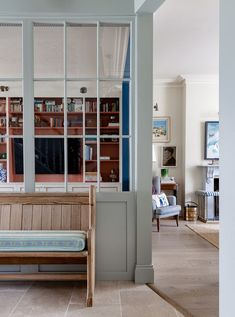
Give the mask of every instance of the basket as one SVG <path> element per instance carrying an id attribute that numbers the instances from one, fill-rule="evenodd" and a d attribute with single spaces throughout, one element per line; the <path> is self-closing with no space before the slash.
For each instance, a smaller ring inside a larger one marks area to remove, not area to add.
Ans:
<path id="1" fill-rule="evenodd" d="M 185 214 L 185 220 L 188 221 L 196 221 L 198 216 L 197 210 L 198 206 L 198 204 L 192 201 L 187 201 L 189 202 L 185 202 L 185 208 L 184 206 Z"/>

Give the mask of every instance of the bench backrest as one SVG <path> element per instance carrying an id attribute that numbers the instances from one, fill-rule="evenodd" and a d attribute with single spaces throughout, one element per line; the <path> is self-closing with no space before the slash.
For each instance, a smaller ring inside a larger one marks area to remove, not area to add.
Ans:
<path id="1" fill-rule="evenodd" d="M 83 230 L 87 231 L 90 227 L 95 225 L 95 190 L 93 186 L 90 189 L 89 193 L 36 193 L 24 194 L 20 193 L 0 194 L 0 230 Z"/>

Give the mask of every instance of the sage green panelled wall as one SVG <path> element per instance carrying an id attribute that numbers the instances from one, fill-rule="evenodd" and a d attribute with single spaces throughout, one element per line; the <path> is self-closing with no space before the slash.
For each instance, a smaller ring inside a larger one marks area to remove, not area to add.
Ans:
<path id="1" fill-rule="evenodd" d="M 152 13 L 156 11 L 161 5 L 165 0 L 135 0 L 135 11 L 139 13 Z"/>

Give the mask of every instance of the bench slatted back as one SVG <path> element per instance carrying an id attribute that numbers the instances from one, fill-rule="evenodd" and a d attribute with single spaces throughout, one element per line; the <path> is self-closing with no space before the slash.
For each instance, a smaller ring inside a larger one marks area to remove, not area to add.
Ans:
<path id="1" fill-rule="evenodd" d="M 94 188 L 90 188 L 90 200 L 89 198 L 89 194 L 85 193 L 78 193 L 74 194 L 66 193 L 55 194 L 51 193 L 17 194 L 0 194 L 0 230 L 83 230 L 87 231 L 91 225 L 93 216 L 91 215 L 92 207 L 94 203 L 91 199 L 91 193 L 94 192 Z"/>

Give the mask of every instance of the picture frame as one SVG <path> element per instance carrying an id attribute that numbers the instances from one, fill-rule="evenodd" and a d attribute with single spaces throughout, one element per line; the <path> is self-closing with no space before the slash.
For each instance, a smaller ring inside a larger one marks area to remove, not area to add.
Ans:
<path id="1" fill-rule="evenodd" d="M 153 118 L 152 129 L 152 134 L 153 142 L 156 143 L 170 142 L 171 124 L 171 120 L 169 116 L 165 117 L 155 117 Z"/>
<path id="2" fill-rule="evenodd" d="M 205 124 L 205 136 L 204 159 L 207 160 L 219 160 L 219 121 L 206 121 Z"/>
<path id="3" fill-rule="evenodd" d="M 162 146 L 161 164 L 162 167 L 176 167 L 177 165 L 177 150 L 176 146 Z"/>

